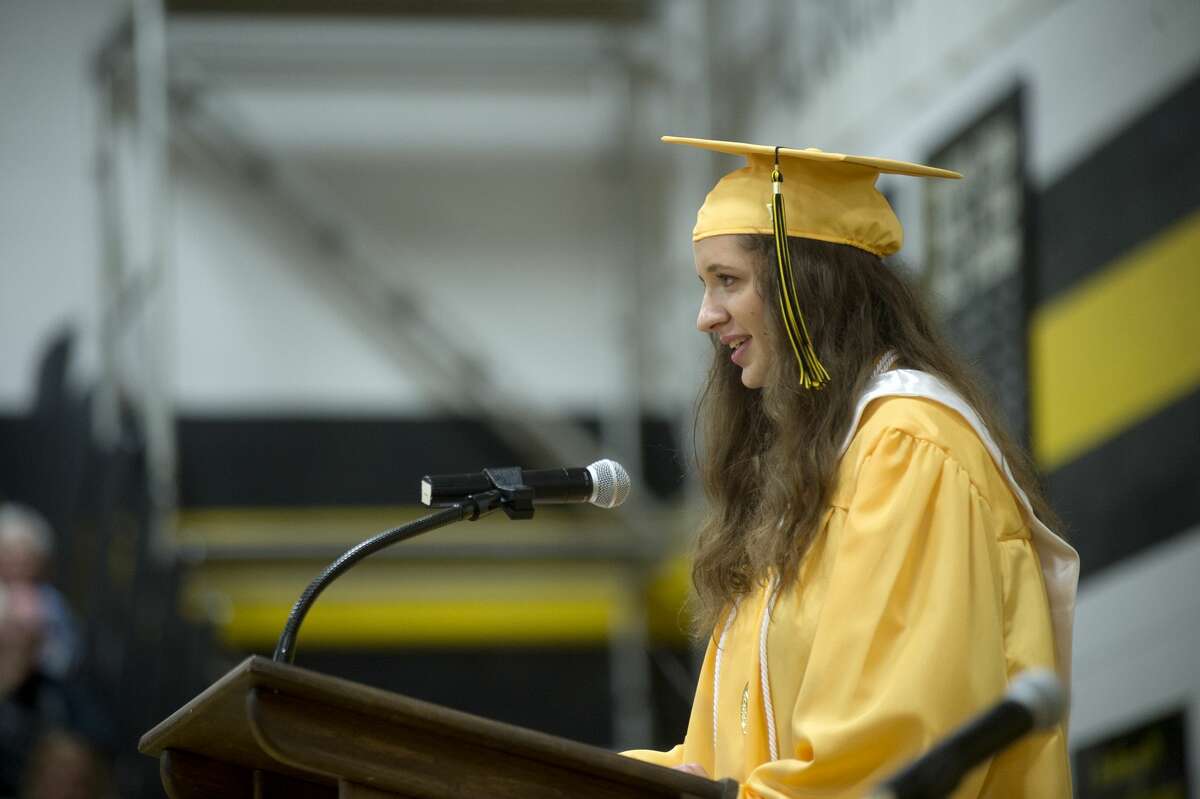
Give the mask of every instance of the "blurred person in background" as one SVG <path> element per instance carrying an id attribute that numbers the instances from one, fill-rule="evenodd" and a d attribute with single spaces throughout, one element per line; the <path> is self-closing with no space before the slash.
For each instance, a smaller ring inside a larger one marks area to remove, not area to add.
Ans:
<path id="1" fill-rule="evenodd" d="M 748 157 L 749 165 L 724 177 L 704 200 L 693 232 L 695 268 L 704 290 L 696 327 L 713 341 L 715 353 L 699 411 L 705 437 L 700 466 L 710 508 L 694 553 L 697 629 L 708 645 L 684 743 L 667 752 L 633 751 L 630 756 L 702 775 L 737 780 L 741 797 L 858 797 L 971 718 L 1001 698 L 1013 676 L 1030 667 L 1054 668 L 1069 685 L 1071 627 L 1079 557 L 1048 528 L 1057 522 L 1043 498 L 1027 456 L 1010 440 L 986 396 L 941 337 L 919 298 L 881 258 L 900 249 L 901 225 L 875 184 L 880 172 L 954 179 L 958 174 L 913 164 L 815 151 L 667 137 L 667 141 Z M 1032 735 L 968 774 L 955 797 L 1068 797 L 1071 787 L 1064 721 L 1047 732 Z"/>
<path id="2" fill-rule="evenodd" d="M 35 797 L 39 799 L 104 796 L 106 722 L 78 681 L 74 668 L 77 648 L 74 624 L 61 594 L 45 581 L 52 545 L 52 533 L 46 521 L 32 509 L 14 504 L 0 505 L 0 797 Z"/>
<path id="3" fill-rule="evenodd" d="M 46 673 L 59 678 L 67 676 L 76 664 L 78 649 L 78 639 L 75 621 L 65 600 L 57 589 L 48 581 L 50 562 L 53 551 L 53 534 L 47 521 L 33 509 L 16 503 L 0 504 L 0 581 L 10 585 L 28 586 L 37 591 L 40 603 L 45 612 L 42 643 L 39 658 L 41 669 Z"/>

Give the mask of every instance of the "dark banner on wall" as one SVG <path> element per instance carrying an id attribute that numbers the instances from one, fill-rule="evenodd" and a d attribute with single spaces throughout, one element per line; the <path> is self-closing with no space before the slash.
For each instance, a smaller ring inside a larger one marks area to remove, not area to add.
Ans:
<path id="1" fill-rule="evenodd" d="M 1027 325 L 1029 306 L 1029 279 L 1028 192 L 1025 177 L 1025 144 L 1021 92 L 1018 88 L 988 109 L 927 156 L 927 162 L 963 173 L 966 181 L 925 181 L 925 217 L 926 243 L 924 281 L 942 319 L 949 338 L 994 390 L 998 406 L 1018 440 L 1028 439 Z"/>
<path id="2" fill-rule="evenodd" d="M 1182 710 L 1152 720 L 1078 750 L 1074 757 L 1074 774 L 1077 799 L 1129 799 L 1133 797 L 1152 797 L 1156 799 L 1186 799 L 1191 796 L 1191 781 L 1188 775 L 1185 714 Z"/>

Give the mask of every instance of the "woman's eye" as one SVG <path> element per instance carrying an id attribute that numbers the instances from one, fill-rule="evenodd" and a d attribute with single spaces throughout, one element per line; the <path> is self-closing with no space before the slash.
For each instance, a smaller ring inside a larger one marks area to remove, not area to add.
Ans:
<path id="1" fill-rule="evenodd" d="M 722 274 L 718 274 L 716 277 L 721 286 L 728 288 L 734 283 L 736 279 L 734 276 Z"/>

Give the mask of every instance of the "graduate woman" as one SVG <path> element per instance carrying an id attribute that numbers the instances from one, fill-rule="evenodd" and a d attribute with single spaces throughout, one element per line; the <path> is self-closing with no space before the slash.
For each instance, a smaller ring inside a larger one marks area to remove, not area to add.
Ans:
<path id="1" fill-rule="evenodd" d="M 1069 684 L 1071 628 L 1078 563 L 1077 554 L 1042 522 L 1054 523 L 1026 459 L 1004 432 L 990 404 L 939 336 L 925 308 L 881 258 L 901 248 L 900 222 L 874 184 L 880 173 L 956 179 L 957 173 L 894 161 L 788 148 L 666 137 L 663 141 L 747 156 L 749 165 L 719 180 L 700 209 L 693 234 L 696 271 L 704 290 L 697 326 L 714 341 L 715 354 L 700 410 L 706 442 L 700 465 L 710 508 L 698 540 L 693 572 L 699 628 L 710 637 L 685 740 L 669 752 L 630 751 L 638 759 L 740 782 L 742 797 L 857 797 L 962 723 L 1001 697 L 1010 679 L 1028 667 L 1052 667 Z M 1069 797 L 1071 788 L 1064 725 L 1019 743 L 966 776 L 955 797 Z"/>

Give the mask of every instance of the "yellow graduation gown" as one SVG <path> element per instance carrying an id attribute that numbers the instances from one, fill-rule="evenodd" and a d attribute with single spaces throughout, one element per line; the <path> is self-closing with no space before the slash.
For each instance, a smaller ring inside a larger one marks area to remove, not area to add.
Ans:
<path id="1" fill-rule="evenodd" d="M 860 408 L 861 420 L 844 454 L 821 535 L 803 563 L 797 582 L 776 592 L 766 584 L 737 604 L 708 646 L 684 743 L 667 752 L 635 751 L 628 755 L 665 766 L 699 762 L 713 777 L 738 780 L 743 798 L 859 797 L 970 717 L 1000 698 L 1011 678 L 1028 667 L 1069 667 L 1069 608 L 1064 652 L 1061 632 L 1058 658 L 1046 587 L 1028 513 L 972 425 L 947 405 L 926 398 L 886 396 Z M 954 797 L 1070 797 L 1071 789 L 1064 725 L 1029 737 L 967 775 Z"/>

